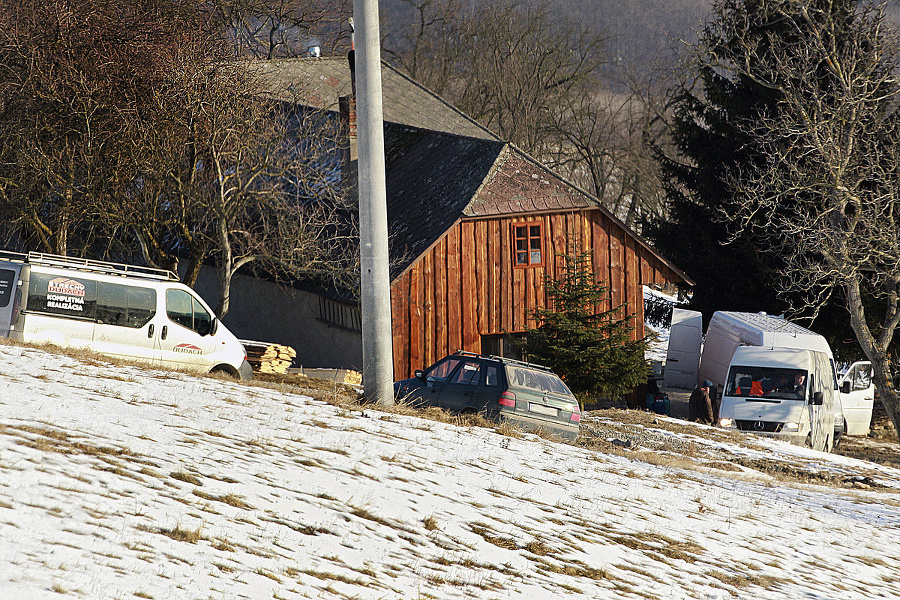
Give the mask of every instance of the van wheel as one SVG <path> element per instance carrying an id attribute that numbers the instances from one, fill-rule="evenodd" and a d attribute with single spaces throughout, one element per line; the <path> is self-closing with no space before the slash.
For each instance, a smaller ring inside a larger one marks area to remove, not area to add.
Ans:
<path id="1" fill-rule="evenodd" d="M 216 375 L 219 374 L 223 374 L 233 379 L 240 379 L 240 374 L 233 368 L 228 365 L 218 365 L 212 369 L 211 368 L 210 374 Z"/>

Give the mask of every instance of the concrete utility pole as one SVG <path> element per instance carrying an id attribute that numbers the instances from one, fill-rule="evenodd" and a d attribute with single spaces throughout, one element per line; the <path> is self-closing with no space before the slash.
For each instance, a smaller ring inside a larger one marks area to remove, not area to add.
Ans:
<path id="1" fill-rule="evenodd" d="M 359 193 L 361 266 L 361 301 L 363 360 L 363 386 L 366 399 L 382 405 L 393 405 L 393 363 L 386 194 L 378 4 L 377 0 L 354 0 L 354 36 L 356 72 Z"/>

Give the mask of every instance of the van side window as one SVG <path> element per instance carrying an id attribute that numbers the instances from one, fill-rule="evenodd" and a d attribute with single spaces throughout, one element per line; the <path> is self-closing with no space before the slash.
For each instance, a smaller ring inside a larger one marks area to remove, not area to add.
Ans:
<path id="1" fill-rule="evenodd" d="M 156 293 L 154 289 L 130 286 L 119 284 L 100 282 L 98 288 L 97 319 L 99 323 L 135 328 L 141 328 L 149 322 L 155 314 L 156 300 Z"/>
<path id="2" fill-rule="evenodd" d="M 198 300 L 185 291 L 176 289 L 168 289 L 166 293 L 166 309 L 168 318 L 173 322 L 183 326 L 205 336 L 209 334 L 211 330 L 212 317 L 206 309 L 200 304 Z"/>
<path id="3" fill-rule="evenodd" d="M 194 330 L 202 336 L 208 335 L 211 331 L 212 317 L 199 302 L 197 299 L 192 297 L 192 302 L 194 317 Z"/>
<path id="4" fill-rule="evenodd" d="M 74 277 L 31 272 L 26 310 L 34 312 L 79 319 L 94 319 L 97 295 L 97 281 L 85 279 L 78 279 Z"/>

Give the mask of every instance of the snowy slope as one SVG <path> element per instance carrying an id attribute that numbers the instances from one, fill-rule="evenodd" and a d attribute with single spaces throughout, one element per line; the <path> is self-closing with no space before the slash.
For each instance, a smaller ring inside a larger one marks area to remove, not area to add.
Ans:
<path id="1" fill-rule="evenodd" d="M 772 443 L 744 443 L 691 433 L 665 433 L 691 449 L 680 455 L 644 449 L 607 453 L 530 436 L 510 437 L 485 428 L 467 428 L 350 405 L 335 405 L 306 396 L 217 380 L 75 359 L 35 349 L 0 345 L 0 598 L 192 599 L 393 598 L 651 599 L 712 598 L 900 598 L 900 471 Z M 868 473 L 879 486 L 864 490 L 783 482 L 750 470 L 728 470 L 703 458 L 710 451 L 778 458 L 794 468 Z M 604 425 L 604 419 L 587 420 L 586 427 Z"/>

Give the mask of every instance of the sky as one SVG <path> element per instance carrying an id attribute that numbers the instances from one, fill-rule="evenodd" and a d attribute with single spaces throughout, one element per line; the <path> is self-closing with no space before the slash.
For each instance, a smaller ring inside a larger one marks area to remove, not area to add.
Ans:
<path id="1" fill-rule="evenodd" d="M 900 597 L 900 470 L 659 417 L 643 426 L 622 426 L 609 414 L 585 416 L 583 433 L 612 441 L 601 450 L 550 441 L 531 435 L 505 435 L 486 427 L 465 427 L 282 391 L 222 380 L 74 358 L 37 349 L 0 345 L 0 598 L 181 599 L 441 599 L 470 598 L 725 599 L 732 598 L 839 599 Z M 794 472 L 859 483 L 858 487 L 814 485 L 776 479 L 752 465 L 774 460 Z"/>

